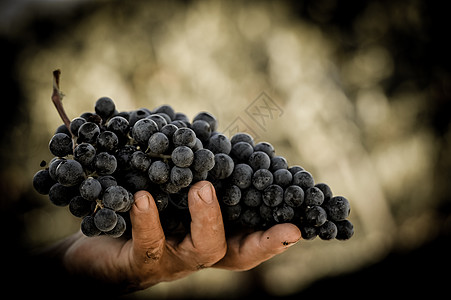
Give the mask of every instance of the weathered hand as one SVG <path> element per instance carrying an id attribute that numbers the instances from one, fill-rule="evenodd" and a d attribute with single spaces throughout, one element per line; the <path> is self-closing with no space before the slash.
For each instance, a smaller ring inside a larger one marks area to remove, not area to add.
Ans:
<path id="1" fill-rule="evenodd" d="M 284 251 L 291 245 L 295 244 L 301 237 L 299 229 L 294 224 L 280 224 L 272 227 L 265 231 L 259 231 L 248 234 L 242 234 L 226 239 L 222 219 L 221 212 L 214 188 L 208 181 L 201 181 L 192 186 L 188 195 L 188 203 L 192 221 L 190 233 L 185 236 L 182 241 L 165 237 L 159 218 L 157 207 L 151 195 L 145 191 L 140 191 L 135 194 L 135 202 L 130 212 L 132 227 L 132 239 L 127 240 L 122 238 L 116 239 L 106 236 L 86 237 L 80 232 L 74 235 L 65 243 L 66 247 L 63 257 L 64 266 L 70 273 L 90 277 L 103 283 L 121 285 L 125 290 L 130 291 L 144 289 L 160 282 L 178 279 L 203 268 L 214 267 L 232 270 L 248 270 Z"/>

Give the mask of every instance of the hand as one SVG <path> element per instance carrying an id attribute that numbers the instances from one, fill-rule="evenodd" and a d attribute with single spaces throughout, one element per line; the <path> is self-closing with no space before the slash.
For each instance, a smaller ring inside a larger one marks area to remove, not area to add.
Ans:
<path id="1" fill-rule="evenodd" d="M 197 183 L 190 188 L 188 196 L 189 209 L 192 221 L 190 231 L 181 242 L 165 236 L 160 223 L 158 211 L 152 196 L 147 191 L 140 191 L 135 194 L 135 202 L 130 212 L 132 227 L 132 239 L 116 239 L 106 236 L 86 237 L 80 232 L 72 236 L 69 240 L 64 242 L 64 249 L 63 262 L 66 269 L 72 274 L 91 277 L 100 282 L 117 285 L 118 284 L 128 291 L 143 289 L 164 281 L 171 281 L 188 275 L 200 269 L 208 267 L 214 267 L 232 270 L 248 270 L 282 252 L 302 238 L 299 229 L 293 224 L 278 224 L 265 231 L 259 231 L 248 234 L 236 235 L 226 240 L 220 208 L 214 188 L 208 181 L 202 181 Z"/>

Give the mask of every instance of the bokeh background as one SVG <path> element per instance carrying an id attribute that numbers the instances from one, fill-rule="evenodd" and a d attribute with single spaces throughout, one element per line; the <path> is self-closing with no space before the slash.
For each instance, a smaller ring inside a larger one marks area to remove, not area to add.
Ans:
<path id="1" fill-rule="evenodd" d="M 350 220 L 355 224 L 355 235 L 350 241 L 302 241 L 284 253 L 250 271 L 240 272 L 207 269 L 175 282 L 166 283 L 123 297 L 127 299 L 162 298 L 214 298 L 320 296 L 335 294 L 357 296 L 364 290 L 372 294 L 399 293 L 414 295 L 422 291 L 443 293 L 448 278 L 441 273 L 450 268 L 451 203 L 450 58 L 449 34 L 450 22 L 445 9 L 435 1 L 164 1 L 96 1 L 8 0 L 0 3 L 1 84 L 2 88 L 0 197 L 2 240 L 2 257 L 21 262 L 18 280 L 26 282 L 26 263 L 29 251 L 51 244 L 78 230 L 80 220 L 71 216 L 67 209 L 52 206 L 46 197 L 32 190 L 31 180 L 41 161 L 51 159 L 47 145 L 56 128 L 62 123 L 50 100 L 53 69 L 62 69 L 61 88 L 65 95 L 63 102 L 70 119 L 93 109 L 94 103 L 101 95 L 113 98 L 120 111 L 168 104 L 192 118 L 198 111 L 210 111 L 220 120 L 219 130 L 228 134 L 236 127 L 274 145 L 277 153 L 287 158 L 290 165 L 300 164 L 313 174 L 317 182 L 327 182 L 335 194 L 345 195 L 351 202 Z M 262 100 L 278 110 L 261 108 L 266 117 L 257 117 L 251 113 Z"/>

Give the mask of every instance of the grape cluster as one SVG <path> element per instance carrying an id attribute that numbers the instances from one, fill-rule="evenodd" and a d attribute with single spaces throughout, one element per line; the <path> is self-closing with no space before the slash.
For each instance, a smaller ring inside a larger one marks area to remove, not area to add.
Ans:
<path id="1" fill-rule="evenodd" d="M 341 196 L 333 196 L 330 187 L 323 183 L 316 184 L 311 174 L 299 166 L 289 166 L 285 158 L 276 155 L 273 146 L 266 142 L 254 143 L 253 137 L 246 133 L 238 133 L 230 138 L 219 132 L 217 119 L 208 112 L 200 112 L 191 121 L 184 113 L 176 112 L 170 105 L 163 105 L 152 110 L 143 108 L 127 112 L 118 112 L 112 99 L 104 96 L 95 102 L 95 112 L 87 112 L 72 120 L 69 128 L 61 124 L 50 141 L 49 150 L 55 156 L 47 167 L 37 172 L 33 179 L 33 186 L 40 194 L 48 194 L 51 202 L 58 206 L 67 206 L 74 216 L 82 218 L 81 231 L 89 237 L 104 234 L 114 237 L 129 235 L 131 226 L 129 212 L 133 202 L 133 193 L 140 190 L 148 190 L 153 196 L 160 214 L 160 219 L 166 235 L 189 231 L 190 217 L 187 198 L 189 187 L 197 181 L 208 180 L 213 183 L 221 206 L 226 232 L 230 233 L 247 228 L 255 230 L 267 228 L 278 223 L 290 222 L 300 227 L 304 239 L 312 239 L 318 236 L 325 240 L 336 238 L 342 240 L 349 239 L 353 234 L 353 225 L 347 220 L 350 210 L 349 200 Z"/>

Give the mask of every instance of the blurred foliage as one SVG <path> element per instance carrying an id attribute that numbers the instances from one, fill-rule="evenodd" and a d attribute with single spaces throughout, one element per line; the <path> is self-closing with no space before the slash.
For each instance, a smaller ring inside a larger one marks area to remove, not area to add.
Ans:
<path id="1" fill-rule="evenodd" d="M 310 171 L 318 182 L 327 182 L 335 193 L 350 198 L 352 209 L 350 220 L 355 224 L 356 235 L 348 242 L 302 241 L 285 253 L 248 272 L 238 273 L 208 269 L 176 282 L 164 283 L 133 295 L 137 297 L 182 297 L 187 296 L 206 297 L 243 295 L 252 287 L 258 287 L 273 295 L 287 295 L 301 290 L 319 278 L 352 271 L 382 259 L 391 251 L 410 251 L 431 240 L 445 230 L 449 231 L 449 215 L 451 134 L 449 129 L 450 93 L 447 53 L 433 16 L 441 15 L 441 9 L 422 1 L 320 1 L 165 1 L 111 1 L 26 2 L 15 21 L 2 21 L 1 28 L 14 60 L 6 63 L 12 69 L 3 82 L 19 83 L 8 99 L 17 99 L 18 106 L 5 122 L 1 153 L 2 165 L 1 176 L 2 192 L 8 191 L 7 201 L 2 203 L 2 208 L 18 211 L 16 223 L 21 224 L 19 243 L 28 249 L 51 243 L 79 229 L 79 221 L 66 210 L 52 206 L 45 196 L 39 196 L 31 189 L 31 179 L 42 161 L 52 159 L 46 144 L 61 121 L 50 102 L 52 71 L 59 67 L 62 71 L 61 88 L 66 95 L 64 103 L 68 115 L 73 118 L 86 111 L 92 111 L 95 100 L 103 95 L 113 97 L 119 110 L 130 110 L 141 107 L 151 108 L 166 103 L 192 117 L 201 110 L 212 112 L 220 121 L 220 130 L 228 130 L 233 123 L 274 145 L 277 153 L 286 157 L 291 165 L 298 164 Z M 262 121 L 249 113 L 263 94 L 279 111 Z"/>

